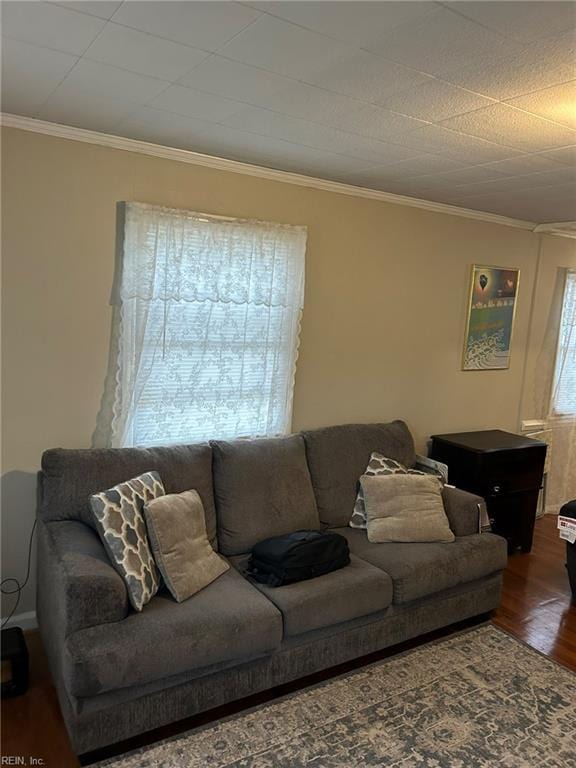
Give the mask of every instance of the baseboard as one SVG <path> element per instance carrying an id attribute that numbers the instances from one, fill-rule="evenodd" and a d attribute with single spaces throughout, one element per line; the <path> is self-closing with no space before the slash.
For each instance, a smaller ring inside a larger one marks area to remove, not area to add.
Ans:
<path id="1" fill-rule="evenodd" d="M 21 627 L 24 630 L 29 630 L 36 629 L 38 626 L 36 613 L 35 610 L 14 615 L 7 624 L 6 628 L 17 626 Z"/>

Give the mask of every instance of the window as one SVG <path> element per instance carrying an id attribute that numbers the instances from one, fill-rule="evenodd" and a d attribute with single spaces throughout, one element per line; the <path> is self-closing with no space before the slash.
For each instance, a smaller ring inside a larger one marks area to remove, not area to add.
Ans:
<path id="1" fill-rule="evenodd" d="M 262 222 L 223 219 L 189 212 L 131 203 L 125 206 L 124 245 L 119 297 L 118 362 L 110 444 L 114 446 L 152 445 L 193 442 L 207 439 L 280 434 L 290 431 L 293 387 L 304 284 L 305 228 Z"/>
<path id="2" fill-rule="evenodd" d="M 567 271 L 556 360 L 552 404 L 554 414 L 560 416 L 576 416 L 576 271 Z"/>

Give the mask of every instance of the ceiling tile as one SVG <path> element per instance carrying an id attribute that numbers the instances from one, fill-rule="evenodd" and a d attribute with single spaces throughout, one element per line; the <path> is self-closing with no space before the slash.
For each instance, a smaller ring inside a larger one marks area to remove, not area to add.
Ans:
<path id="1" fill-rule="evenodd" d="M 507 192 L 499 193 L 494 192 L 480 196 L 471 196 L 464 201 L 464 207 L 487 211 L 516 218 L 541 222 L 550 222 L 567 221 L 576 219 L 576 190 L 573 185 L 563 185 L 555 188 L 544 188 L 519 190 L 513 195 Z"/>
<path id="2" fill-rule="evenodd" d="M 108 97 L 112 99 L 125 99 L 138 103 L 144 103 L 158 94 L 166 87 L 166 83 L 161 80 L 133 73 L 104 64 L 85 59 L 81 59 L 66 77 L 61 88 L 65 87 L 69 92 L 97 93 L 104 97 Z"/>
<path id="3" fill-rule="evenodd" d="M 546 156 L 542 154 L 528 154 L 500 161 L 495 162 L 481 166 L 487 169 L 492 169 L 499 174 L 503 174 L 509 176 L 517 176 L 551 170 L 557 170 L 559 166 L 559 162 L 552 157 L 548 158 L 548 154 L 552 155 L 554 153 L 546 153 Z M 564 150 L 557 150 L 556 151 L 561 152 Z"/>
<path id="4" fill-rule="evenodd" d="M 576 29 L 576 5 L 572 2 L 550 0 L 538 1 L 500 0 L 496 2 L 482 2 L 465 0 L 465 2 L 449 2 L 448 7 L 481 24 L 502 34 L 516 39 L 522 42 L 531 42 L 538 38 L 560 34 L 569 29 Z"/>
<path id="5" fill-rule="evenodd" d="M 353 2 L 330 2 L 322 1 L 297 2 L 289 1 L 247 3 L 251 6 L 319 33 L 365 48 L 378 43 L 381 37 L 405 22 L 424 17 L 435 10 L 436 4 L 429 2 L 365 2 L 361 0 Z"/>
<path id="6" fill-rule="evenodd" d="M 364 51 L 354 51 L 324 70 L 307 74 L 306 81 L 333 91 L 352 96 L 367 102 L 382 103 L 393 94 L 431 80 L 430 76 L 387 61 L 380 57 Z"/>
<path id="7" fill-rule="evenodd" d="M 353 109 L 336 112 L 323 118 L 322 122 L 347 131 L 383 141 L 394 140 L 397 135 L 409 133 L 421 127 L 426 124 L 409 117 L 395 113 L 377 105 L 358 105 Z"/>
<path id="8" fill-rule="evenodd" d="M 568 165 L 576 165 L 576 145 L 574 145 L 558 149 L 545 152 L 536 156 L 540 159 L 550 159 L 550 160 Z"/>
<path id="9" fill-rule="evenodd" d="M 345 44 L 322 36 L 267 15 L 263 16 L 219 51 L 223 56 L 272 71 L 278 74 L 305 80 L 312 74 L 325 71 L 344 58 L 351 55 L 352 49 Z"/>
<path id="10" fill-rule="evenodd" d="M 504 177 L 483 182 L 466 184 L 463 194 L 467 196 L 487 194 L 491 193 L 500 194 L 504 193 L 513 194 L 529 189 L 569 184 L 575 182 L 576 178 L 574 170 L 570 168 L 565 168 L 560 170 L 513 177 Z"/>
<path id="11" fill-rule="evenodd" d="M 437 79 L 431 79 L 413 88 L 393 95 L 382 102 L 386 107 L 395 111 L 431 122 L 435 122 L 489 105 L 491 101 L 479 95 Z"/>
<path id="12" fill-rule="evenodd" d="M 388 168 L 387 174 L 389 178 L 409 178 L 422 176 L 426 174 L 438 174 L 462 168 L 462 163 L 441 155 L 422 154 L 416 157 L 399 162 Z"/>
<path id="13" fill-rule="evenodd" d="M 449 130 L 439 125 L 429 125 L 404 135 L 394 137 L 395 142 L 427 152 L 444 154 L 453 159 L 459 160 L 467 164 L 477 164 L 506 159 L 520 154 L 519 150 L 503 145 L 484 140 L 455 131 Z"/>
<path id="14" fill-rule="evenodd" d="M 223 58 L 217 54 L 213 54 L 186 75 L 179 80 L 181 84 L 194 89 L 206 91 L 220 96 L 258 105 L 264 103 L 281 90 L 293 86 L 294 81 L 270 72 Z"/>
<path id="15" fill-rule="evenodd" d="M 101 0 L 81 0 L 77 2 L 57 2 L 52 4 L 60 6 L 83 13 L 104 19 L 110 19 L 122 3 L 121 1 Z"/>
<path id="16" fill-rule="evenodd" d="M 576 36 L 571 32 L 558 37 L 540 39 L 520 51 L 504 53 L 487 57 L 482 61 L 467 61 L 466 56 L 449 72 L 444 73 L 443 79 L 489 97 L 504 100 L 569 81 L 576 77 Z"/>
<path id="17" fill-rule="evenodd" d="M 141 106 L 120 122 L 117 127 L 120 134 L 141 140 L 178 147 L 184 146 L 189 149 L 193 149 L 192 140 L 193 133 L 201 124 L 203 132 L 219 127 L 213 124 L 146 106 Z"/>
<path id="18" fill-rule="evenodd" d="M 373 162 L 393 162 L 392 158 L 403 159 L 418 153 L 405 148 L 397 147 L 368 138 L 353 135 L 328 126 L 316 124 L 299 118 L 294 118 L 255 107 L 248 107 L 224 122 L 230 127 L 254 133 L 281 139 L 306 146 Z"/>
<path id="19" fill-rule="evenodd" d="M 485 60 L 504 51 L 510 54 L 520 50 L 522 46 L 482 27 L 445 8 L 441 8 L 428 16 L 402 25 L 383 37 L 378 45 L 371 47 L 371 50 L 391 60 L 433 75 L 440 75 L 462 65 L 463 60 L 479 64 Z"/>
<path id="20" fill-rule="evenodd" d="M 135 0 L 125 1 L 113 17 L 115 22 L 178 42 L 211 51 L 216 50 L 258 18 L 259 12 L 237 3 L 225 2 L 182 2 L 167 0 L 160 2 L 152 2 Z"/>
<path id="21" fill-rule="evenodd" d="M 576 129 L 576 79 L 568 83 L 558 85 L 507 101 L 510 105 L 567 126 Z"/>
<path id="22" fill-rule="evenodd" d="M 110 22 L 88 49 L 85 55 L 89 59 L 123 68 L 138 73 L 171 81 L 178 79 L 210 55 L 206 52 L 170 41 Z"/>
<path id="23" fill-rule="evenodd" d="M 217 122 L 224 120 L 244 109 L 244 105 L 235 101 L 210 94 L 194 90 L 178 85 L 172 85 L 165 90 L 149 103 L 151 107 L 190 117 Z"/>
<path id="24" fill-rule="evenodd" d="M 442 173 L 435 177 L 446 186 L 455 189 L 465 185 L 494 180 L 501 179 L 505 174 L 492 167 L 491 165 L 478 165 Z"/>
<path id="25" fill-rule="evenodd" d="M 273 96 L 263 101 L 260 106 L 295 117 L 299 117 L 362 135 L 385 140 L 389 139 L 399 132 L 407 132 L 421 127 L 424 123 L 409 117 L 398 114 L 377 105 L 367 104 L 343 95 L 303 83 L 288 81 L 288 85 L 280 90 Z"/>
<path id="26" fill-rule="evenodd" d="M 104 21 L 85 14 L 81 14 L 62 7 L 40 2 L 28 2 L 8 1 L 1 4 L 2 34 L 7 37 L 72 54 L 81 55 L 104 27 Z"/>
<path id="27" fill-rule="evenodd" d="M 124 134 L 136 138 L 157 143 L 165 134 L 166 130 L 170 131 L 172 145 L 216 156 L 222 156 L 246 162 L 274 167 L 310 175 L 315 172 L 334 177 L 342 175 L 362 166 L 364 161 L 298 145 L 277 139 L 254 134 L 199 120 L 173 115 L 147 107 L 143 107 L 133 114 L 119 126 Z"/>
<path id="28" fill-rule="evenodd" d="M 139 105 L 124 98 L 115 98 L 99 93 L 90 93 L 79 89 L 60 86 L 53 94 L 39 112 L 39 117 L 44 120 L 97 131 L 110 131 L 123 119 L 137 109 Z"/>
<path id="29" fill-rule="evenodd" d="M 535 151 L 564 146 L 572 144 L 576 141 L 576 131 L 549 122 L 540 118 L 502 104 L 494 104 L 486 108 L 452 118 L 442 122 L 442 126 L 474 136 L 498 143 L 506 144 L 525 151 Z"/>
<path id="30" fill-rule="evenodd" d="M 76 56 L 38 47 L 6 38 L 2 43 L 2 111 L 18 114 L 34 115 L 51 93 L 55 89 L 78 60 Z"/>

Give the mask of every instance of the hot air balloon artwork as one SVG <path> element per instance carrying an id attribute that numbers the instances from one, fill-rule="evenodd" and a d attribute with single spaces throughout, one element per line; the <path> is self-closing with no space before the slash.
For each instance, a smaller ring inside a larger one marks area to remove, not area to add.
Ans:
<path id="1" fill-rule="evenodd" d="M 510 364 L 510 351 L 519 280 L 519 269 L 473 265 L 472 270 L 468 314 L 465 339 L 462 370 L 484 370 L 507 369 Z"/>

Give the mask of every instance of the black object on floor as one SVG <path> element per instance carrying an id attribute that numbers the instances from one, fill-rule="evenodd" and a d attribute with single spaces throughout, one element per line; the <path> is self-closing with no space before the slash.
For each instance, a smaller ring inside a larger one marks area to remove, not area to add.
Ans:
<path id="1" fill-rule="evenodd" d="M 248 575 L 256 581 L 272 587 L 277 587 L 323 575 L 350 564 L 349 548 L 346 539 L 339 534 L 328 531 L 302 530 L 292 533 L 270 538 L 258 543 L 253 549 L 248 568 Z"/>
<path id="2" fill-rule="evenodd" d="M 493 532 L 507 538 L 510 552 L 518 548 L 527 553 L 532 548 L 533 531 L 539 495 L 542 484 L 547 445 L 543 442 L 500 430 L 484 430 L 480 431 L 438 435 L 432 436 L 431 458 L 448 464 L 448 482 L 460 488 L 484 497 Z"/>
<path id="3" fill-rule="evenodd" d="M 8 697 L 24 694 L 28 688 L 29 672 L 29 661 L 28 652 L 23 632 L 20 626 L 1 630 L 1 697 Z"/>
<path id="4" fill-rule="evenodd" d="M 576 543 L 571 543 L 567 541 L 566 544 L 566 566 L 568 571 L 569 581 L 572 593 L 572 598 L 575 603 L 576 601 Z M 559 513 L 562 516 L 576 519 L 576 499 L 562 506 Z"/>

